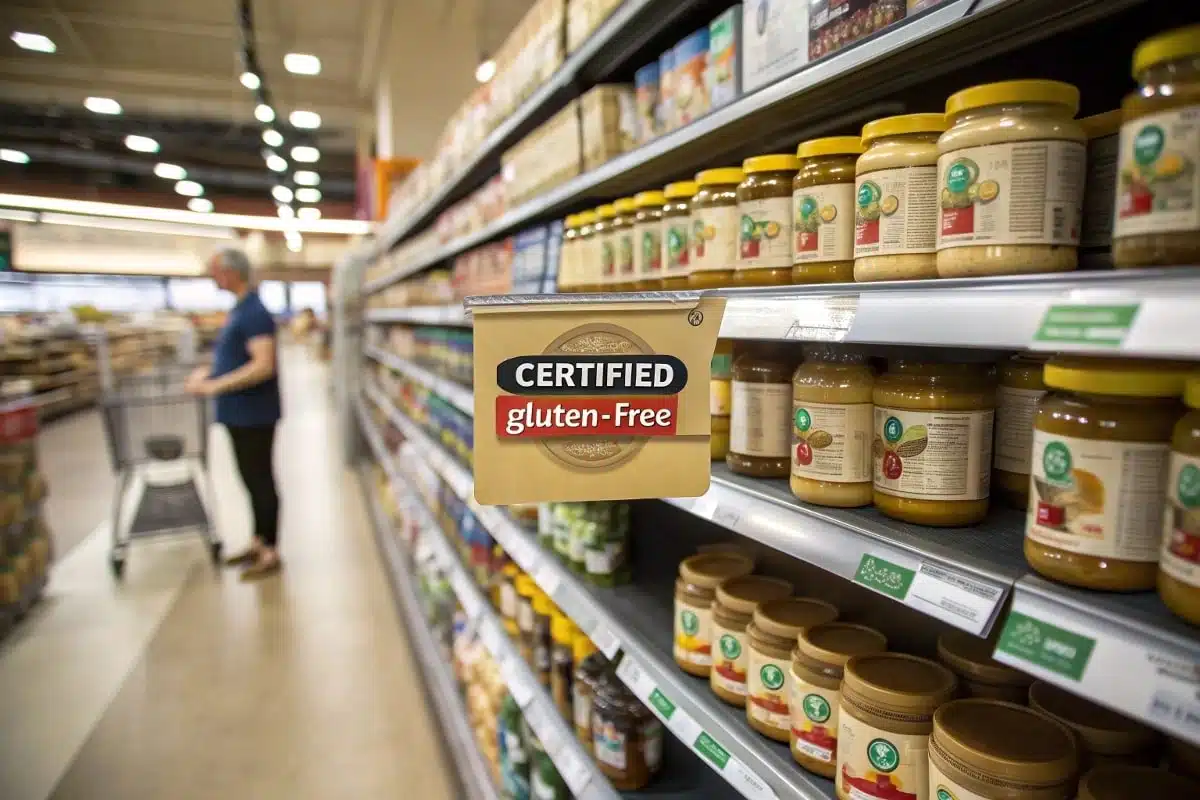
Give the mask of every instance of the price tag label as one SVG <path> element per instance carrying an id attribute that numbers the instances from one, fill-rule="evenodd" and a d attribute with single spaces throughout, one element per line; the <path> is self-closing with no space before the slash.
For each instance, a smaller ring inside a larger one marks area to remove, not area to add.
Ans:
<path id="1" fill-rule="evenodd" d="M 551 563 L 547 562 L 539 566 L 535 574 L 535 581 L 544 592 L 553 599 L 556 591 L 560 587 L 561 580 L 559 573 Z"/>
<path id="2" fill-rule="evenodd" d="M 479 638 L 488 653 L 492 655 L 493 659 L 497 659 L 499 656 L 503 634 L 501 630 L 497 627 L 495 623 L 489 620 L 484 622 L 480 627 L 479 632 Z"/>
<path id="3" fill-rule="evenodd" d="M 712 521 L 716 524 L 720 525 L 732 531 L 740 532 L 739 526 L 742 521 L 742 511 L 736 507 L 725 504 L 718 504 L 712 514 Z"/>
<path id="4" fill-rule="evenodd" d="M 915 609 L 977 635 L 985 634 L 1004 595 L 1004 591 L 1001 587 L 982 582 L 972 577 L 928 563 L 923 563 L 913 578 L 905 602 Z"/>
<path id="5" fill-rule="evenodd" d="M 526 721 L 542 743 L 544 749 L 557 766 L 557 757 L 563 749 L 564 740 L 561 732 L 563 727 L 556 725 L 545 704 L 540 702 L 531 704 L 524 712 Z"/>
<path id="6" fill-rule="evenodd" d="M 1071 304 L 1052 305 L 1048 308 L 1034 337 L 1033 348 L 1058 350 L 1071 349 L 1097 349 L 1114 350 L 1120 348 L 1138 316 L 1140 303 L 1113 305 Z"/>
<path id="7" fill-rule="evenodd" d="M 620 642 L 614 633 L 606 626 L 601 623 L 596 625 L 589 636 L 599 651 L 603 653 L 610 662 L 615 658 L 620 648 Z M 627 655 L 626 662 L 631 661 Z"/>
<path id="8" fill-rule="evenodd" d="M 573 796 L 579 797 L 591 779 L 591 768 L 586 760 L 578 754 L 575 748 L 569 747 L 563 747 L 558 754 L 554 762 L 560 774 Z"/>
<path id="9" fill-rule="evenodd" d="M 529 705 L 535 694 L 535 689 L 531 680 L 528 676 L 526 670 L 521 669 L 517 656 L 510 654 L 500 662 L 499 669 L 501 677 L 518 706 L 524 709 Z"/>
<path id="10" fill-rule="evenodd" d="M 636 660 L 627 654 L 616 670 L 617 677 L 644 703 L 648 702 L 650 693 L 656 688 L 653 681 L 643 670 Z"/>

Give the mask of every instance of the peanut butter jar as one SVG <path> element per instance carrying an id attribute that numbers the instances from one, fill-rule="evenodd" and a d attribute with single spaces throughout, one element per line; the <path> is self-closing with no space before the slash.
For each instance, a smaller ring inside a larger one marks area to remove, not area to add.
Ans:
<path id="1" fill-rule="evenodd" d="M 1094 767 L 1112 765 L 1135 766 L 1152 766 L 1159 762 L 1160 736 L 1153 730 L 1120 714 L 1087 701 L 1043 681 L 1037 681 L 1030 687 L 1029 698 L 1030 707 L 1059 721 L 1074 731 L 1080 743 L 1080 769 L 1085 771 Z"/>
<path id="2" fill-rule="evenodd" d="M 709 552 L 692 556 L 681 562 L 675 590 L 674 659 L 681 669 L 690 674 L 708 677 L 712 664 L 712 607 L 718 586 L 729 579 L 747 575 L 753 571 L 754 562 L 749 556 L 732 552 Z"/>
<path id="3" fill-rule="evenodd" d="M 710 687 L 715 695 L 731 705 L 743 708 L 746 703 L 749 642 L 746 629 L 759 605 L 788 597 L 793 591 L 793 585 L 785 580 L 763 576 L 749 575 L 729 580 L 717 587 L 715 601 L 712 607 L 712 638 L 716 646 L 713 652 L 713 663 L 710 675 Z"/>

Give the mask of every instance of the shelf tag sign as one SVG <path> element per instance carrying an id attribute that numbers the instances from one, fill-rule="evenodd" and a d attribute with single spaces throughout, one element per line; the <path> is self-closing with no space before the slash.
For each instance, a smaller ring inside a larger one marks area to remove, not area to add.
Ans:
<path id="1" fill-rule="evenodd" d="M 915 571 L 868 553 L 863 555 L 853 578 L 854 582 L 903 602 L 906 598 L 915 576 Z"/>
<path id="2" fill-rule="evenodd" d="M 494 504 L 699 496 L 708 490 L 710 466 L 709 367 L 725 307 L 725 298 L 664 294 L 610 303 L 467 300 L 474 316 L 474 446 L 475 496 L 479 503 Z"/>
<path id="3" fill-rule="evenodd" d="M 1140 307 L 1138 303 L 1113 305 L 1069 304 L 1053 305 L 1048 308 L 1034 337 L 1034 347 L 1041 349 L 1119 349 L 1134 323 Z"/>
<path id="4" fill-rule="evenodd" d="M 1081 680 L 1090 660 L 1096 644 L 1095 639 L 1075 633 L 1021 613 L 1014 610 L 1010 612 L 996 647 L 996 652 L 1028 663 L 1076 682 Z"/>

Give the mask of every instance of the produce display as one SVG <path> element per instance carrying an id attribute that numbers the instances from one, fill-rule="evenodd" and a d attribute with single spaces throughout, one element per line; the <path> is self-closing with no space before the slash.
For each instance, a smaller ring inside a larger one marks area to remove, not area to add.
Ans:
<path id="1" fill-rule="evenodd" d="M 46 584 L 53 555 L 52 541 L 42 513 L 42 503 L 48 491 L 47 483 L 39 468 L 37 454 L 38 419 L 37 408 L 25 394 L 23 382 L 7 382 L 0 400 L 0 639 L 6 634 L 40 597 Z"/>

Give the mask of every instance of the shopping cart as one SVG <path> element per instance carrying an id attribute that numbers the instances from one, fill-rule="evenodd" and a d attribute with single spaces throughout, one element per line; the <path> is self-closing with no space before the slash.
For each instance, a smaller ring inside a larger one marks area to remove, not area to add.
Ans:
<path id="1" fill-rule="evenodd" d="M 220 563 L 222 546 L 211 519 L 206 501 L 214 497 L 208 469 L 207 435 L 209 423 L 209 402 L 206 398 L 190 396 L 183 387 L 192 367 L 161 366 L 142 374 L 112 377 L 103 394 L 101 404 L 112 462 L 117 478 L 112 517 L 112 544 L 109 562 L 116 578 L 122 578 L 128 546 L 134 540 L 198 533 L 208 544 L 214 565 Z"/>

